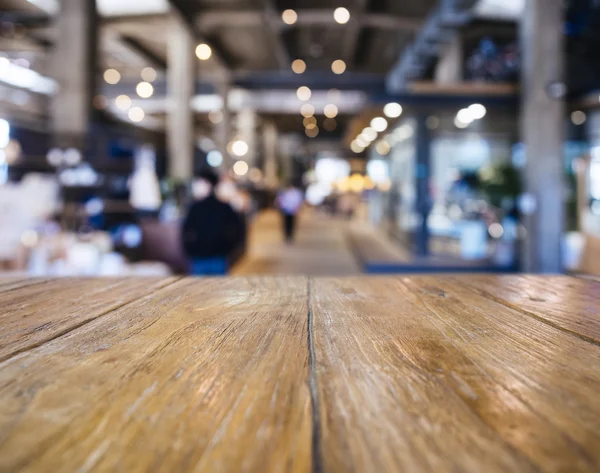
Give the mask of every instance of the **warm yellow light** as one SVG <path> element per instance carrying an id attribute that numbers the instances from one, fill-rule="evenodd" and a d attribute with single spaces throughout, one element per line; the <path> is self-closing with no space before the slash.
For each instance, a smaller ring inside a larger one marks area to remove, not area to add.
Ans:
<path id="1" fill-rule="evenodd" d="M 371 142 L 375 140 L 377 138 L 378 134 L 372 127 L 368 127 L 364 128 L 361 135 L 364 136 L 365 140 Z"/>
<path id="2" fill-rule="evenodd" d="M 353 152 L 358 154 L 363 152 L 365 148 L 360 144 L 356 141 L 353 141 L 350 147 Z"/>
<path id="3" fill-rule="evenodd" d="M 113 69 L 109 69 L 104 72 L 104 80 L 109 84 L 114 85 L 120 82 L 121 78 L 121 75 L 117 70 Z"/>
<path id="4" fill-rule="evenodd" d="M 305 72 L 306 70 L 306 63 L 301 59 L 295 59 L 292 64 L 292 68 L 293 72 L 297 74 L 301 74 Z"/>
<path id="5" fill-rule="evenodd" d="M 318 136 L 319 132 L 319 128 L 315 125 L 308 127 L 305 130 L 306 135 L 310 138 L 314 138 Z"/>
<path id="6" fill-rule="evenodd" d="M 350 13 L 347 9 L 343 7 L 338 7 L 334 12 L 334 18 L 337 23 L 342 24 L 347 24 L 350 19 Z"/>
<path id="7" fill-rule="evenodd" d="M 335 186 L 339 193 L 344 193 L 348 192 L 349 188 L 349 178 L 343 178 L 339 180 L 335 183 Z"/>
<path id="8" fill-rule="evenodd" d="M 377 143 L 375 150 L 376 148 L 377 153 L 378 153 L 383 156 L 384 156 L 390 153 L 391 147 L 389 143 L 384 140 Z"/>
<path id="9" fill-rule="evenodd" d="M 238 161 L 234 164 L 233 169 L 234 173 L 238 176 L 243 176 L 247 174 L 249 169 L 249 167 L 247 163 L 243 161 Z"/>
<path id="10" fill-rule="evenodd" d="M 201 60 L 208 60 L 212 55 L 212 50 L 210 46 L 204 43 L 198 45 L 195 52 L 197 57 Z"/>
<path id="11" fill-rule="evenodd" d="M 332 70 L 335 74 L 339 75 L 343 74 L 346 70 L 346 64 L 343 60 L 337 59 L 339 60 L 335 60 L 332 64 Z"/>
<path id="12" fill-rule="evenodd" d="M 128 110 L 131 106 L 131 100 L 129 96 L 125 95 L 120 95 L 115 99 L 115 103 L 118 109 L 124 111 Z"/>
<path id="13" fill-rule="evenodd" d="M 375 188 L 375 184 L 372 179 L 368 176 L 365 176 L 364 181 L 364 186 L 365 190 L 371 190 Z"/>
<path id="14" fill-rule="evenodd" d="M 303 101 L 307 101 L 311 98 L 312 94 L 311 89 L 305 86 L 301 86 L 303 87 L 298 88 L 297 93 L 298 100 L 299 99 Z"/>
<path id="15" fill-rule="evenodd" d="M 315 109 L 313 105 L 309 104 L 303 104 L 301 108 L 301 112 L 302 116 L 307 117 L 313 116 L 315 113 Z"/>
<path id="16" fill-rule="evenodd" d="M 355 139 L 356 144 L 362 148 L 365 148 L 369 146 L 370 145 L 370 141 L 369 140 L 364 138 L 362 134 Z"/>
<path id="17" fill-rule="evenodd" d="M 364 183 L 364 178 L 362 175 L 358 174 L 354 174 L 349 178 L 348 183 L 349 190 L 355 193 L 359 193 L 363 191 L 365 182 Z"/>
<path id="18" fill-rule="evenodd" d="M 329 104 L 324 107 L 324 113 L 326 117 L 331 118 L 335 118 L 338 114 L 338 107 L 333 104 Z"/>
<path id="19" fill-rule="evenodd" d="M 311 130 L 317 128 L 317 124 L 315 123 L 310 123 L 305 126 L 305 127 L 307 130 Z"/>
<path id="20" fill-rule="evenodd" d="M 131 121 L 136 122 L 140 122 L 145 118 L 145 114 L 143 110 L 139 107 L 134 107 L 129 110 L 129 111 L 128 115 Z"/>
<path id="21" fill-rule="evenodd" d="M 154 87 L 148 82 L 141 82 L 137 85 L 136 90 L 137 94 L 142 98 L 148 98 L 152 96 L 154 92 Z"/>
<path id="22" fill-rule="evenodd" d="M 335 119 L 331 118 L 326 118 L 323 123 L 323 128 L 327 131 L 331 132 L 335 131 L 337 127 L 337 123 Z"/>
<path id="23" fill-rule="evenodd" d="M 305 128 L 312 124 L 312 125 L 316 125 L 317 123 L 317 121 L 315 117 L 313 116 L 308 116 L 304 118 L 303 123 L 303 124 Z"/>
<path id="24" fill-rule="evenodd" d="M 282 18 L 285 24 L 292 25 L 297 22 L 298 17 L 297 13 L 294 10 L 290 9 L 286 9 L 282 14 Z"/>
<path id="25" fill-rule="evenodd" d="M 148 82 L 152 82 L 155 81 L 157 77 L 157 73 L 155 69 L 151 67 L 145 67 L 141 72 L 141 77 L 144 81 Z"/>

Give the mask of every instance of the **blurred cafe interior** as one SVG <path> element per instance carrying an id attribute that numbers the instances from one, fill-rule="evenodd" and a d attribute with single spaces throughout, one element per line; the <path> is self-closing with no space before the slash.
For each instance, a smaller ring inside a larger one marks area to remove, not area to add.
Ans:
<path id="1" fill-rule="evenodd" d="M 0 0 L 0 273 L 36 276 L 89 276 L 203 274 L 207 265 L 193 266 L 194 255 L 215 256 L 207 250 L 187 251 L 183 228 L 191 207 L 210 193 L 237 215 L 236 234 L 218 255 L 225 261 L 219 272 L 235 274 L 378 274 L 428 272 L 467 272 L 600 273 L 600 3 L 590 0 L 551 2 L 520 0 L 298 0 Z M 195 214 L 197 241 L 221 240 L 222 218 L 205 211 Z"/>

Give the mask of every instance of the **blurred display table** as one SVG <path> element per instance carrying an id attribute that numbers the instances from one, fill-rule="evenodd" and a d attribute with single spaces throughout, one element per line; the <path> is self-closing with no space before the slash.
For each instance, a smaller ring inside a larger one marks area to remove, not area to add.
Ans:
<path id="1" fill-rule="evenodd" d="M 509 472 L 600 471 L 600 282 L 566 277 L 503 276 L 422 277 L 326 279 L 287 278 L 30 280 L 23 278 L 0 279 L 0 471 L 67 472 L 127 471 L 202 472 L 254 471 L 259 472 Z"/>

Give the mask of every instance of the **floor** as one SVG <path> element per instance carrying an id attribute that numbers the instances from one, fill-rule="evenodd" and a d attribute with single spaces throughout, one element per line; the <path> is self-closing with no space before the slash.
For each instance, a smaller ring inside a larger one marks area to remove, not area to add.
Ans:
<path id="1" fill-rule="evenodd" d="M 246 256 L 232 271 L 233 275 L 258 275 L 262 274 L 277 275 L 340 276 L 361 274 L 361 270 L 349 248 L 345 233 L 346 221 L 329 217 L 309 210 L 302 214 L 298 223 L 296 241 L 288 246 L 283 240 L 280 217 L 275 211 L 267 211 L 260 214 L 253 223 L 250 231 L 249 248 Z"/>

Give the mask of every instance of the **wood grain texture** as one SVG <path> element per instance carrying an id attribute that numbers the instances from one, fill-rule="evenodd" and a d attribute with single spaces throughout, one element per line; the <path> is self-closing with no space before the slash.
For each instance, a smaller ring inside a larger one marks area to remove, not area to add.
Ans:
<path id="1" fill-rule="evenodd" d="M 449 278 L 361 278 L 344 280 L 326 279 L 313 282 L 313 334 L 321 427 L 321 461 L 326 472 L 374 471 L 447 472 L 591 472 L 600 470 L 600 402 L 600 348 L 493 300 Z"/>
<path id="2" fill-rule="evenodd" d="M 487 297 L 493 299 L 522 312 L 545 321 L 553 326 L 580 336 L 593 342 L 600 344 L 600 283 L 596 281 L 564 276 L 489 276 L 467 277 L 460 276 L 457 280 L 474 288 Z"/>
<path id="3" fill-rule="evenodd" d="M 324 472 L 494 473 L 499 472 L 600 472 L 600 346 L 596 342 L 597 282 L 563 277 L 447 277 L 348 278 L 344 279 L 268 278 L 85 280 L 37 281 L 0 292 L 0 379 L 0 472 Z"/>
<path id="4" fill-rule="evenodd" d="M 47 279 L 37 278 L 15 277 L 4 277 L 0 277 L 0 292 L 13 290 L 36 284 L 40 284 L 47 281 Z"/>
<path id="5" fill-rule="evenodd" d="M 18 353 L 39 345 L 71 330 L 101 315 L 177 280 L 177 278 L 155 279 L 134 278 L 124 279 L 110 278 L 112 279 L 73 279 L 35 280 L 30 284 L 16 283 L 20 286 L 9 291 L 0 292 L 0 322 L 2 329 L 0 336 L 0 362 Z"/>
<path id="6" fill-rule="evenodd" d="M 304 278 L 259 279 L 181 280 L 93 320 L 79 328 L 0 364 L 0 471 L 60 472 L 252 472 L 308 472 L 311 467 L 311 406 L 308 383 L 307 282 Z"/>

